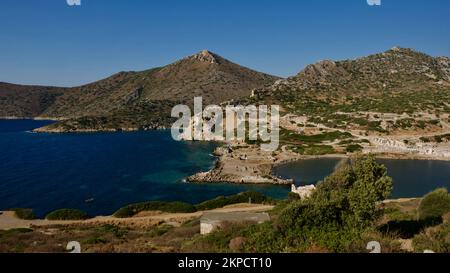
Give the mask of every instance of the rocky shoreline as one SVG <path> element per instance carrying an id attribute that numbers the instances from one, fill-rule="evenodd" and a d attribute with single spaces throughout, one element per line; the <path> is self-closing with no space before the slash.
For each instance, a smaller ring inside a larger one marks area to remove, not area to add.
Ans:
<path id="1" fill-rule="evenodd" d="M 68 120 L 65 118 L 45 117 L 27 117 L 9 116 L 2 116 L 4 117 L 0 117 L 0 120 L 27 120 L 46 121 L 44 120 L 53 121 L 61 121 Z"/>
<path id="2" fill-rule="evenodd" d="M 376 158 L 383 159 L 404 160 L 422 160 L 441 161 L 450 161 L 449 157 L 429 156 L 421 155 L 417 154 L 413 154 L 387 153 L 377 153 L 379 154 L 375 154 Z"/>
<path id="3" fill-rule="evenodd" d="M 297 155 L 285 152 L 263 152 L 258 146 L 242 144 L 237 144 L 219 147 L 215 150 L 214 155 L 218 157 L 215 167 L 209 171 L 196 174 L 187 178 L 187 182 L 196 183 L 223 183 L 246 184 L 263 184 L 286 185 L 290 185 L 295 182 L 291 179 L 283 179 L 273 176 L 272 171 L 274 165 L 286 163 L 292 160 L 302 159 Z"/>
<path id="4" fill-rule="evenodd" d="M 187 182 L 194 183 L 221 183 L 244 184 L 263 184 L 286 185 L 290 185 L 295 182 L 291 179 L 286 180 L 269 175 L 264 177 L 258 175 L 239 177 L 240 176 L 223 175 L 220 169 L 213 169 L 212 171 L 206 172 L 196 174 L 187 178 Z"/>
<path id="5" fill-rule="evenodd" d="M 140 131 L 161 130 L 168 130 L 167 126 L 159 125 L 155 125 L 151 127 L 145 128 L 130 127 L 116 128 L 94 128 L 96 129 L 88 128 L 84 129 L 82 128 L 78 128 L 66 129 L 60 126 L 54 126 L 48 125 L 50 126 L 45 126 L 40 128 L 34 129 L 33 132 L 38 133 L 52 133 L 56 134 L 69 133 L 102 133 L 115 132 L 136 132 Z"/>
<path id="6" fill-rule="evenodd" d="M 273 176 L 272 171 L 274 167 L 296 161 L 321 158 L 338 158 L 347 159 L 352 156 L 349 154 L 334 154 L 315 156 L 306 156 L 285 150 L 269 153 L 261 151 L 259 147 L 254 145 L 242 145 L 230 145 L 217 148 L 213 154 L 219 158 L 214 168 L 210 171 L 198 173 L 185 179 L 187 182 L 196 183 L 222 183 L 245 184 L 262 184 L 285 185 L 291 185 L 295 182 L 291 179 L 283 179 Z M 381 154 L 374 154 L 375 157 L 381 159 L 416 160 L 425 160 L 450 161 L 450 158 L 425 156 L 412 154 L 385 153 Z M 370 154 L 366 152 L 362 154 Z"/>
<path id="7" fill-rule="evenodd" d="M 48 133 L 53 134 L 74 133 L 100 133 L 105 132 L 103 133 L 114 132 L 133 132 L 140 131 L 140 129 L 136 128 L 128 128 L 112 129 L 108 128 L 100 129 L 84 129 L 70 130 L 66 130 L 59 128 L 53 128 L 55 129 L 44 127 L 39 128 L 35 129 L 31 132 L 38 133 Z"/>

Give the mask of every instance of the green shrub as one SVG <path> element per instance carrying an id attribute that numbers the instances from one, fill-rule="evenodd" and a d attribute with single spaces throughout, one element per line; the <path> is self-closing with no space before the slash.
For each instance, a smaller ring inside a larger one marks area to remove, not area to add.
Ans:
<path id="1" fill-rule="evenodd" d="M 86 239 L 84 242 L 84 244 L 95 245 L 100 244 L 104 244 L 108 243 L 108 240 L 102 237 L 93 237 Z"/>
<path id="2" fill-rule="evenodd" d="M 228 196 L 221 196 L 211 200 L 206 201 L 195 206 L 197 210 L 202 211 L 206 210 L 210 210 L 234 204 L 245 203 L 251 202 L 252 203 L 259 204 L 272 201 L 268 198 L 260 193 L 256 192 L 245 192 L 236 195 Z"/>
<path id="3" fill-rule="evenodd" d="M 364 234 L 372 229 L 375 222 L 380 215 L 380 210 L 377 206 L 378 202 L 388 197 L 392 189 L 392 179 L 387 176 L 386 168 L 378 164 L 373 157 L 360 158 L 354 160 L 350 163 L 341 164 L 333 174 L 317 185 L 317 189 L 310 199 L 302 200 L 294 200 L 282 202 L 272 222 L 233 229 L 227 229 L 216 232 L 206 237 L 202 237 L 201 241 L 210 247 L 209 250 L 229 251 L 227 245 L 231 238 L 244 237 L 246 241 L 243 247 L 246 252 L 276 253 L 283 252 L 327 251 L 340 252 L 349 252 L 357 246 L 365 252 Z"/>
<path id="4" fill-rule="evenodd" d="M 351 153 L 358 152 L 363 150 L 363 147 L 361 145 L 357 144 L 351 144 L 346 147 L 346 152 Z"/>
<path id="5" fill-rule="evenodd" d="M 14 209 L 9 209 L 9 211 L 13 211 L 18 218 L 24 220 L 33 220 L 37 218 L 35 216 L 32 209 L 16 208 L 12 208 Z"/>
<path id="6" fill-rule="evenodd" d="M 319 155 L 323 155 L 332 154 L 336 153 L 335 149 L 332 146 L 328 145 L 298 145 L 294 147 L 293 146 L 292 151 L 303 155 L 315 155 L 313 156 Z"/>
<path id="7" fill-rule="evenodd" d="M 91 218 L 84 212 L 76 209 L 59 209 L 48 214 L 45 218 L 48 220 L 83 220 Z"/>
<path id="8" fill-rule="evenodd" d="M 399 208 L 388 208 L 384 210 L 384 212 L 385 216 L 391 221 L 412 221 L 416 219 L 415 213 L 410 213 L 401 211 Z"/>
<path id="9" fill-rule="evenodd" d="M 187 203 L 179 202 L 173 202 L 153 201 L 149 201 L 151 202 L 146 202 L 134 204 L 129 205 L 120 209 L 113 214 L 114 217 L 120 218 L 124 218 L 131 217 L 141 212 L 146 211 L 160 211 L 170 213 L 189 213 L 196 212 L 196 208 L 192 205 Z"/>
<path id="10" fill-rule="evenodd" d="M 311 144 L 324 142 L 327 141 L 342 140 L 344 139 L 353 138 L 353 137 L 350 133 L 346 132 L 335 131 L 331 132 L 326 132 L 321 134 L 313 135 L 306 135 L 298 134 L 294 132 L 283 129 L 282 129 L 280 133 L 280 138 L 282 141 L 293 142 L 300 142 L 307 143 Z"/>
<path id="11" fill-rule="evenodd" d="M 123 218 L 132 217 L 137 214 L 144 211 L 158 211 L 170 213 L 192 213 L 197 211 L 210 210 L 223 207 L 229 205 L 241 203 L 247 203 L 250 201 L 257 204 L 274 202 L 270 199 L 258 192 L 246 192 L 235 195 L 229 196 L 221 196 L 196 205 L 180 202 L 173 202 L 153 201 L 134 204 L 121 208 L 114 213 L 113 216 L 119 218 Z"/>
<path id="12" fill-rule="evenodd" d="M 173 226 L 169 225 L 164 225 L 160 226 L 153 228 L 147 232 L 147 235 L 150 237 L 156 237 L 161 236 L 165 234 L 171 230 L 172 228 L 173 230 Z"/>
<path id="13" fill-rule="evenodd" d="M 380 215 L 380 211 L 376 204 L 389 196 L 392 190 L 392 179 L 387 176 L 387 171 L 385 167 L 377 163 L 373 157 L 358 157 L 351 162 L 340 165 L 335 172 L 317 185 L 317 189 L 309 199 L 294 202 L 286 208 L 277 221 L 277 225 L 284 240 L 285 247 L 293 248 L 302 251 L 315 244 L 325 247 L 332 251 L 344 251 L 346 246 L 355 242 L 368 228 L 372 227 L 374 222 Z"/>
<path id="14" fill-rule="evenodd" d="M 419 215 L 420 219 L 437 218 L 441 218 L 445 214 L 450 211 L 450 196 L 446 188 L 442 188 L 434 191 L 426 195 L 420 204 L 419 209 Z"/>

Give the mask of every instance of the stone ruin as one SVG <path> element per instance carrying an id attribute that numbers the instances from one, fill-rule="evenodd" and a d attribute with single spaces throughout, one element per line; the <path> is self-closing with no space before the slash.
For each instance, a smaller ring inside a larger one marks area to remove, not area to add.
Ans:
<path id="1" fill-rule="evenodd" d="M 305 186 L 297 187 L 293 184 L 291 190 L 292 192 L 297 194 L 299 195 L 301 199 L 305 199 L 309 198 L 316 189 L 315 185 L 309 185 Z"/>

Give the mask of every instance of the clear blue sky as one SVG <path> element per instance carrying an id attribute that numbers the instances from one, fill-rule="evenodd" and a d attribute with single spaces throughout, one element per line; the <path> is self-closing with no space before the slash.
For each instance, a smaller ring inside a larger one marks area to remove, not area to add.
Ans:
<path id="1" fill-rule="evenodd" d="M 370 7 L 365 0 L 138 0 L 83 0 L 80 7 L 69 7 L 64 0 L 0 0 L 0 81 L 29 84 L 72 86 L 97 80 L 122 70 L 141 70 L 167 64 L 203 49 L 208 49 L 233 61 L 257 70 L 285 77 L 295 74 L 308 64 L 324 59 L 340 59 L 353 58 L 386 50 L 396 45 L 414 48 L 432 55 L 450 55 L 450 0 L 382 0 L 382 6 Z"/>

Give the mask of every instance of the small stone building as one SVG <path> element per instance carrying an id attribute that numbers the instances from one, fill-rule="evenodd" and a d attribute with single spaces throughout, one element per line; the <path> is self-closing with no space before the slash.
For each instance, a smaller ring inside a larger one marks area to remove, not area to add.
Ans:
<path id="1" fill-rule="evenodd" d="M 228 223 L 247 223 L 258 224 L 270 221 L 270 217 L 268 213 L 262 213 L 240 212 L 221 213 L 215 212 L 207 212 L 200 218 L 200 234 L 204 235 L 208 234 L 222 227 Z"/>
<path id="2" fill-rule="evenodd" d="M 296 187 L 293 183 L 291 191 L 299 195 L 301 199 L 305 199 L 309 198 L 316 189 L 315 185 L 309 185 L 301 187 Z"/>

